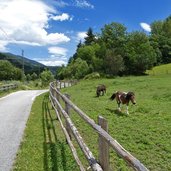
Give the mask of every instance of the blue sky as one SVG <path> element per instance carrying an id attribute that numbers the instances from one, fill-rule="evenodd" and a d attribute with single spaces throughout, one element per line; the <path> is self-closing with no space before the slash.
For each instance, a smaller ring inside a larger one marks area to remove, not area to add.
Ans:
<path id="1" fill-rule="evenodd" d="M 104 0 L 32 0 L 0 0 L 0 51 L 13 53 L 17 55 L 21 55 L 21 51 L 23 48 L 25 57 L 38 61 L 46 65 L 58 65 L 67 64 L 68 60 L 74 53 L 79 40 L 83 40 L 89 27 L 93 29 L 94 33 L 100 33 L 105 24 L 109 24 L 112 22 L 118 22 L 123 24 L 127 27 L 127 31 L 129 32 L 138 30 L 139 31 L 145 30 L 146 32 L 150 32 L 150 24 L 154 21 L 159 20 L 163 20 L 171 14 L 171 0 Z"/>

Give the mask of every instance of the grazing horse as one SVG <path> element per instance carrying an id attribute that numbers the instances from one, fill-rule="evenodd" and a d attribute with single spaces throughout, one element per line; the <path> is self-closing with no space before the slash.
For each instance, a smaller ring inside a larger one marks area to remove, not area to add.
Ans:
<path id="1" fill-rule="evenodd" d="M 127 92 L 129 93 L 118 91 L 116 93 L 112 94 L 113 95 L 109 98 L 112 100 L 114 100 L 116 97 L 116 101 L 118 105 L 118 110 L 121 111 L 121 104 L 126 104 L 127 108 L 126 113 L 129 114 L 128 109 L 129 101 L 133 102 L 132 103 L 132 104 L 136 104 L 135 98 L 135 94 L 132 92 Z"/>
<path id="2" fill-rule="evenodd" d="M 106 94 L 106 86 L 104 85 L 99 85 L 96 90 L 96 94 L 98 98 L 101 94 L 101 91 L 103 96 L 105 92 Z"/>

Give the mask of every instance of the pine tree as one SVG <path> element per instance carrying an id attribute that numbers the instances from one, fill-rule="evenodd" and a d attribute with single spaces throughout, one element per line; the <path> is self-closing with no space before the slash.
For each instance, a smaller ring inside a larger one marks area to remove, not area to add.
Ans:
<path id="1" fill-rule="evenodd" d="M 89 28 L 86 34 L 87 34 L 87 37 L 85 39 L 85 45 L 90 45 L 96 41 L 95 36 L 93 33 L 93 32 L 92 28 Z"/>

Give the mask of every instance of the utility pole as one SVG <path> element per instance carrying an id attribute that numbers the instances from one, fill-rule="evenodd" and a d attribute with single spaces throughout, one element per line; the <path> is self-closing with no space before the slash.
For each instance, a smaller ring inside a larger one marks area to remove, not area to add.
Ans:
<path id="1" fill-rule="evenodd" d="M 24 66 L 24 50 L 22 48 L 22 80 L 23 82 L 25 77 Z"/>
<path id="2" fill-rule="evenodd" d="M 38 64 L 39 68 L 38 77 L 40 80 L 40 64 Z"/>

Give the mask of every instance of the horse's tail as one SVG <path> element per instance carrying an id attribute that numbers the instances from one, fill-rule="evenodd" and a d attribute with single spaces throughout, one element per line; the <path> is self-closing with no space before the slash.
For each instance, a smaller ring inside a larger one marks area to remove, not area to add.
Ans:
<path id="1" fill-rule="evenodd" d="M 112 96 L 110 98 L 110 100 L 114 100 L 116 96 L 116 93 L 112 94 Z"/>

